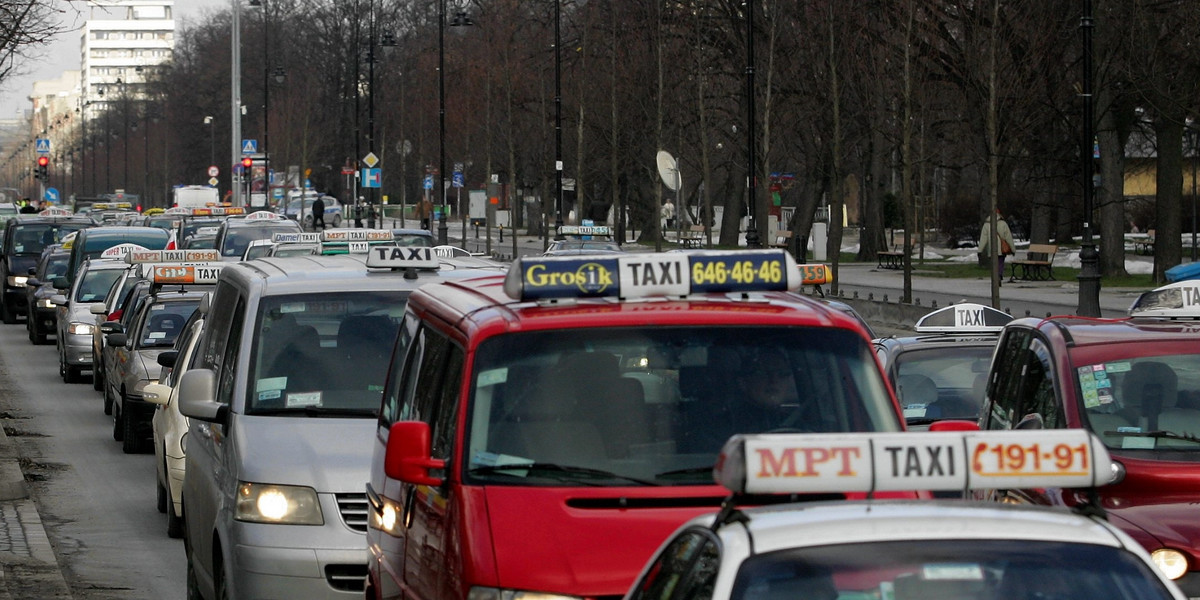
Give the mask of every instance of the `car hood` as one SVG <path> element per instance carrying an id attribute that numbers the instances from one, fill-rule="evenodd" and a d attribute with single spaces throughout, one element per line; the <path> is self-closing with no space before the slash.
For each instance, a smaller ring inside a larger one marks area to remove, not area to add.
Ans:
<path id="1" fill-rule="evenodd" d="M 161 375 L 162 367 L 157 362 L 158 355 L 170 348 L 155 348 L 135 351 L 135 363 L 130 373 L 140 373 L 139 378 L 157 381 Z"/>
<path id="2" fill-rule="evenodd" d="M 1168 497 L 1165 502 L 1124 507 L 1108 507 L 1110 521 L 1131 535 L 1150 551 L 1162 546 L 1166 546 L 1187 552 L 1194 559 L 1200 559 L 1200 519 L 1196 519 L 1200 511 L 1200 502 L 1196 498 Z"/>
<path id="3" fill-rule="evenodd" d="M 77 322 L 91 324 L 95 324 L 95 315 L 91 314 L 90 309 L 93 304 L 104 304 L 102 303 L 83 302 L 71 301 L 67 312 L 68 322 Z"/>
<path id="4" fill-rule="evenodd" d="M 320 493 L 363 493 L 370 469 L 373 446 L 366 442 L 372 439 L 378 421 L 374 418 L 314 418 L 302 416 L 258 416 L 236 415 L 236 424 L 229 429 L 238 452 L 239 472 L 237 476 L 240 480 L 312 487 Z"/>

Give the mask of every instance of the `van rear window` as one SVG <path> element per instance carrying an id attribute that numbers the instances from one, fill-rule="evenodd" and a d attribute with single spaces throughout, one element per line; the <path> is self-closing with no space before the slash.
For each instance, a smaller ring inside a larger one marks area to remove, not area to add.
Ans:
<path id="1" fill-rule="evenodd" d="M 601 328 L 511 333 L 482 342 L 475 358 L 466 476 L 493 484 L 528 485 L 693 485 L 713 483 L 711 469 L 724 442 L 733 434 L 773 431 L 813 432 L 900 431 L 899 419 L 868 344 L 854 331 L 825 328 L 727 327 L 681 327 Z"/>

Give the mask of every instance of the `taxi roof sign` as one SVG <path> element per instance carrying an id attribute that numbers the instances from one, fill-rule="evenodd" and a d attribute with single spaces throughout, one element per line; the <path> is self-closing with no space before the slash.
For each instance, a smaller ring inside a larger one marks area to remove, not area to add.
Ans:
<path id="1" fill-rule="evenodd" d="M 288 243 L 320 243 L 320 234 L 316 233 L 277 232 L 272 234 L 270 241 L 277 244 Z"/>
<path id="2" fill-rule="evenodd" d="M 374 242 L 391 242 L 395 239 L 392 231 L 387 229 L 366 229 L 344 228 L 335 228 L 331 229 L 323 230 L 318 239 L 322 242 L 351 242 L 355 241 Z"/>
<path id="3" fill-rule="evenodd" d="M 563 225 L 558 228 L 558 232 L 562 235 L 579 236 L 612 236 L 612 229 L 607 226 L 583 226 Z"/>
<path id="4" fill-rule="evenodd" d="M 203 285 L 216 283 L 224 263 L 214 263 L 199 265 L 154 265 L 149 277 L 152 283 L 156 285 L 191 284 Z"/>
<path id="5" fill-rule="evenodd" d="M 101 253 L 100 258 L 109 259 L 119 259 L 123 258 L 128 254 L 133 252 L 148 251 L 145 247 L 136 244 L 128 243 L 114 245 Z"/>
<path id="6" fill-rule="evenodd" d="M 950 491 L 1037 487 L 1087 488 L 1105 485 L 1112 480 L 1113 463 L 1103 443 L 1091 432 L 1081 429 L 966 431 L 812 434 L 765 434 L 733 436 L 725 445 L 714 468 L 715 481 L 736 493 L 805 493 L 909 491 Z"/>
<path id="7" fill-rule="evenodd" d="M 1015 318 L 1011 315 L 992 307 L 975 303 L 958 303 L 930 312 L 917 321 L 915 331 L 922 333 L 998 333 L 1006 324 Z"/>
<path id="8" fill-rule="evenodd" d="M 1193 319 L 1200 318 L 1200 281 L 1194 280 L 1186 280 L 1169 284 L 1141 294 L 1130 306 L 1128 313 L 1131 317 L 1157 317 L 1187 319 Z"/>
<path id="9" fill-rule="evenodd" d="M 241 207 L 229 207 L 215 206 L 204 208 L 194 208 L 185 213 L 194 216 L 229 216 L 245 214 L 245 209 Z M 273 214 L 266 211 L 257 211 L 269 214 Z M 260 217 L 255 220 L 262 220 L 264 217 Z"/>
<path id="10" fill-rule="evenodd" d="M 176 206 L 176 207 L 169 208 L 163 211 L 162 215 L 191 215 L 193 210 L 186 207 L 180 207 Z"/>
<path id="11" fill-rule="evenodd" d="M 424 269 L 439 269 L 439 261 L 430 247 L 403 247 L 392 245 L 378 245 L 369 247 L 365 263 L 368 268 L 405 269 L 409 268 Z"/>
<path id="12" fill-rule="evenodd" d="M 143 249 L 125 254 L 126 261 L 131 264 L 174 263 L 197 262 L 215 262 L 220 260 L 220 252 L 214 249 L 151 250 Z"/>
<path id="13" fill-rule="evenodd" d="M 743 250 L 739 251 L 704 251 L 685 253 L 654 253 L 615 255 L 544 257 L 518 257 L 503 282 L 506 294 L 517 300 L 535 300 L 559 298 L 614 297 L 627 299 L 660 296 L 679 297 L 700 293 L 771 291 L 795 291 L 801 286 L 802 277 L 793 257 L 783 250 Z"/>
<path id="14" fill-rule="evenodd" d="M 60 207 L 50 207 L 36 213 L 38 216 L 45 217 L 54 217 L 73 216 L 73 212 L 67 209 Z"/>
<path id="15" fill-rule="evenodd" d="M 248 221 L 274 221 L 283 219 L 284 218 L 270 211 L 261 210 L 250 214 L 244 218 Z M 215 212 L 219 208 L 213 208 L 211 214 L 238 214 L 227 212 L 230 209 L 222 209 L 226 212 L 221 213 Z"/>
<path id="16" fill-rule="evenodd" d="M 128 202 L 103 202 L 99 203 L 93 203 L 91 207 L 94 210 L 127 210 L 133 208 L 132 203 Z"/>

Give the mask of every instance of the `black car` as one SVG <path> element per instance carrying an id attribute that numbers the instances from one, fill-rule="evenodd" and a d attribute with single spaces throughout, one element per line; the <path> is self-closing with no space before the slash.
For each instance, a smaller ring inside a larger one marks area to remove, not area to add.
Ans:
<path id="1" fill-rule="evenodd" d="M 0 319 L 6 324 L 14 324 L 18 317 L 26 315 L 28 311 L 26 300 L 26 285 L 30 269 L 34 268 L 45 247 L 61 242 L 62 238 L 73 232 L 92 227 L 94 223 L 86 217 L 25 215 L 9 219 L 4 230 L 0 264 L 0 278 L 3 282 L 3 293 L 0 297 Z"/>
<path id="2" fill-rule="evenodd" d="M 941 420 L 977 420 L 982 403 L 986 375 L 1000 331 L 1014 317 L 991 307 L 969 303 L 961 303 L 936 310 L 924 316 L 916 325 L 917 335 L 909 337 L 889 337 L 874 340 L 876 353 L 895 392 L 909 429 L 927 429 L 931 423 Z"/>
<path id="3" fill-rule="evenodd" d="M 36 266 L 30 270 L 26 285 L 26 306 L 29 307 L 26 322 L 27 330 L 30 341 L 36 345 L 47 343 L 47 336 L 54 334 L 56 327 L 56 309 L 50 298 L 58 292 L 52 285 L 53 278 L 65 276 L 69 257 L 69 252 L 59 248 L 42 254 Z"/>

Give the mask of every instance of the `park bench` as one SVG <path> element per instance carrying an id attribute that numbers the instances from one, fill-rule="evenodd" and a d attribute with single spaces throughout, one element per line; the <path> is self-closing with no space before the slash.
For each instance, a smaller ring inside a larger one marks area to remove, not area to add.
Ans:
<path id="1" fill-rule="evenodd" d="M 878 268 L 883 269 L 902 269 L 904 254 L 902 251 L 888 250 L 877 252 L 878 262 Z"/>
<path id="2" fill-rule="evenodd" d="M 1016 259 L 1007 261 L 1010 266 L 1010 281 L 1031 281 L 1050 280 L 1054 279 L 1052 268 L 1058 246 L 1046 244 L 1030 244 L 1023 259 Z"/>
<path id="3" fill-rule="evenodd" d="M 790 245 L 793 232 L 785 230 L 780 230 L 775 232 L 770 244 L 770 247 L 775 248 L 790 249 Z"/>
<path id="4" fill-rule="evenodd" d="M 696 225 L 694 224 L 679 232 L 679 242 L 682 247 L 689 248 L 701 248 L 704 243 L 704 237 L 705 229 L 703 225 Z"/>
<path id="5" fill-rule="evenodd" d="M 1136 254 L 1147 255 L 1153 255 L 1155 242 L 1155 230 L 1152 229 L 1147 231 L 1147 237 L 1133 240 Z"/>

